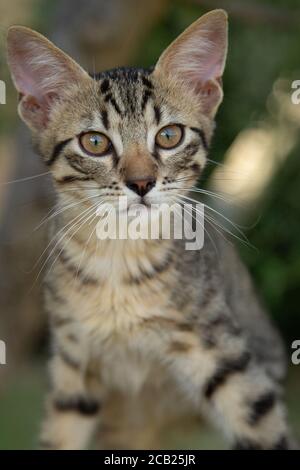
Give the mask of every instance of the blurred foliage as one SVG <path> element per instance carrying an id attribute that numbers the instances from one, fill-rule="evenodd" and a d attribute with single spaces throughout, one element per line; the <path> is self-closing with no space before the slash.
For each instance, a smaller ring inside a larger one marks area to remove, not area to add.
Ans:
<path id="1" fill-rule="evenodd" d="M 242 248 L 242 255 L 253 273 L 257 284 L 265 301 L 278 324 L 289 345 L 293 339 L 300 338 L 300 326 L 299 303 L 298 299 L 300 283 L 300 246 L 299 242 L 300 234 L 300 189 L 299 185 L 300 176 L 299 148 L 296 148 L 291 154 L 278 173 L 262 198 L 260 210 L 262 214 L 261 220 L 247 235 L 258 251 Z"/>
<path id="2" fill-rule="evenodd" d="M 44 374 L 39 363 L 33 366 L 31 363 L 30 367 L 19 370 L 18 374 L 9 383 L 9 385 L 1 395 L 0 406 L 0 413 L 1 417 L 0 428 L 0 450 L 6 450 L 15 449 L 17 450 L 37 448 L 36 437 L 38 434 L 43 408 L 43 402 L 46 388 Z"/>

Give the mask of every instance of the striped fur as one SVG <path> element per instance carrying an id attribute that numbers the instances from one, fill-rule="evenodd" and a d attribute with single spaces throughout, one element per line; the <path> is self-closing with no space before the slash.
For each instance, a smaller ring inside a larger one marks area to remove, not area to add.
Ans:
<path id="1" fill-rule="evenodd" d="M 226 15 L 220 10 L 206 15 L 193 25 L 163 54 L 156 67 L 150 69 L 120 68 L 90 76 L 68 61 L 65 55 L 38 36 L 34 49 L 35 33 L 18 27 L 9 34 L 9 57 L 14 79 L 19 92 L 24 85 L 18 72 L 23 60 L 21 52 L 25 47 L 25 56 L 47 52 L 46 57 L 55 73 L 58 59 L 59 88 L 55 89 L 55 74 L 51 79 L 51 104 L 43 111 L 39 93 L 23 97 L 20 102 L 20 114 L 32 129 L 35 146 L 51 170 L 58 197 L 58 212 L 52 220 L 51 249 L 45 283 L 45 305 L 50 317 L 54 356 L 50 360 L 51 389 L 41 435 L 41 446 L 45 448 L 78 449 L 86 447 L 99 424 L 105 429 L 123 428 L 122 435 L 113 442 L 128 448 L 140 445 L 129 436 L 142 436 L 141 422 L 147 434 L 154 419 L 159 426 L 167 416 L 203 410 L 224 433 L 234 447 L 246 449 L 279 449 L 289 447 L 288 431 L 278 383 L 284 376 L 285 367 L 282 343 L 256 298 L 248 275 L 232 247 L 221 238 L 215 240 L 216 250 L 208 237 L 201 251 L 186 251 L 184 240 L 97 240 L 95 233 L 95 208 L 102 202 L 116 202 L 119 196 L 128 195 L 129 205 L 140 201 L 140 197 L 126 186 L 127 179 L 151 177 L 156 184 L 144 197 L 146 203 L 171 202 L 179 195 L 186 194 L 203 170 L 214 128 L 214 116 L 222 95 L 220 81 L 226 54 Z M 104 132 L 114 144 L 109 155 L 95 158 L 85 154 L 78 142 L 78 136 L 88 130 Z M 181 124 L 183 132 L 182 142 L 171 151 L 155 147 L 155 133 L 170 123 Z M 43 77 L 42 57 L 35 57 L 32 87 L 40 76 L 42 93 L 47 93 L 47 77 Z M 114 402 L 118 407 L 122 402 L 127 412 L 111 412 Z M 196 86 L 198 64 L 202 83 Z M 66 69 L 66 84 L 61 69 L 63 63 Z M 101 431 L 102 446 L 105 446 L 105 432 Z M 28 35 L 30 39 L 30 50 L 26 50 Z"/>

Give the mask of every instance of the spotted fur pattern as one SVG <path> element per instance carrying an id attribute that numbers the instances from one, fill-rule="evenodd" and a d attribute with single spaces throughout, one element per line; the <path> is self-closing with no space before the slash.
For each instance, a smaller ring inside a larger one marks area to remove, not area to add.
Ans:
<path id="1" fill-rule="evenodd" d="M 34 144 L 51 171 L 57 192 L 58 213 L 52 220 L 51 238 L 54 242 L 45 280 L 45 306 L 49 315 L 53 346 L 50 364 L 51 386 L 41 436 L 41 447 L 53 449 L 80 449 L 87 446 L 116 394 L 119 400 L 131 402 L 130 414 L 134 408 L 146 416 L 138 418 L 146 430 L 150 425 L 147 409 L 157 409 L 152 413 L 161 416 L 180 413 L 187 409 L 206 415 L 222 432 L 235 449 L 284 449 L 290 446 L 280 385 L 285 369 L 282 343 L 256 298 L 248 275 L 232 247 L 221 238 L 216 240 L 216 247 L 205 237 L 204 248 L 198 251 L 185 250 L 185 240 L 98 240 L 95 234 L 94 207 L 103 201 L 115 203 L 120 195 L 127 195 L 130 204 L 141 201 L 139 197 L 125 185 L 126 178 L 155 176 L 156 185 L 145 197 L 147 203 L 171 202 L 195 183 L 204 167 L 214 128 L 214 115 L 221 98 L 220 77 L 216 75 L 202 85 L 201 96 L 196 97 L 193 89 L 168 70 L 176 59 L 176 49 L 192 41 L 192 50 L 196 50 L 194 34 L 206 24 L 226 24 L 225 12 L 215 11 L 199 20 L 182 36 L 153 69 L 119 68 L 90 77 L 72 62 L 70 67 L 73 78 L 56 91 L 51 81 L 50 115 L 44 113 L 40 96 L 24 91 L 16 70 L 21 47 L 15 48 L 19 37 L 24 45 L 30 36 L 32 54 L 38 54 L 40 41 L 51 57 L 60 58 L 60 52 L 35 33 L 23 28 L 12 29 L 9 50 L 10 63 L 16 86 L 22 93 L 19 113 L 32 129 Z M 115 145 L 110 156 L 95 158 L 86 155 L 78 143 L 78 135 L 88 130 L 96 130 L 107 134 Z M 168 123 L 179 123 L 184 129 L 183 141 L 175 150 L 160 150 L 154 143 L 154 135 Z M 123 447 L 134 447 L 140 445 L 131 441 L 134 431 L 126 429 Z M 202 54 L 198 54 L 187 77 L 192 79 L 196 69 L 196 60 L 203 60 Z M 47 55 L 45 65 L 36 59 L 34 63 L 36 73 L 50 61 Z M 187 67 L 180 55 L 180 70 Z M 213 104 L 205 105 L 205 97 L 213 100 Z M 211 52 L 206 36 L 204 47 Z M 36 125 L 43 111 L 42 125 Z M 147 395 L 147 405 L 139 406 Z M 62 95 L 56 100 L 55 92 Z M 115 421 L 123 419 L 120 414 Z"/>

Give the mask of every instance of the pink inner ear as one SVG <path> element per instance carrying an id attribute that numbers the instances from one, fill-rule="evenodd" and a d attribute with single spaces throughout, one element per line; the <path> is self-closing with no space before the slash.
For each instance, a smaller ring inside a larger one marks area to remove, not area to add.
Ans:
<path id="1" fill-rule="evenodd" d="M 7 43 L 8 61 L 14 83 L 21 98 L 19 108 L 21 117 L 34 128 L 39 128 L 45 124 L 49 118 L 53 102 L 64 95 L 65 88 L 74 82 L 79 82 L 84 79 L 88 79 L 88 75 L 68 56 L 53 45 L 47 39 L 35 32 L 23 27 L 13 27 L 9 30 Z"/>
<path id="2" fill-rule="evenodd" d="M 206 65 L 203 68 L 203 72 L 201 77 L 200 78 L 201 81 L 206 82 L 210 80 L 215 79 L 215 80 L 219 78 L 221 74 L 221 64 L 220 57 L 214 52 L 212 55 L 211 59 L 207 61 Z"/>
<path id="3" fill-rule="evenodd" d="M 34 96 L 37 100 L 42 102 L 45 98 L 45 91 L 43 91 L 43 82 L 47 76 L 47 72 L 46 67 L 41 67 L 34 70 L 33 67 L 27 64 L 29 58 L 28 58 L 22 54 L 22 55 L 15 57 L 14 72 L 14 76 L 17 88 L 23 95 L 27 95 Z"/>
<path id="4" fill-rule="evenodd" d="M 209 38 L 198 37 L 196 34 L 195 37 L 192 37 L 185 46 L 183 51 L 179 49 L 177 57 L 174 55 L 174 63 L 173 67 L 180 73 L 184 75 L 194 86 L 196 88 L 198 88 L 199 84 L 203 84 L 211 80 L 219 80 L 223 72 L 224 54 L 223 48 L 219 46 L 218 41 L 211 34 Z"/>
<path id="5" fill-rule="evenodd" d="M 227 24 L 223 16 L 220 22 L 210 17 L 210 24 L 203 24 L 203 20 L 193 26 L 184 33 L 166 50 L 158 64 L 158 68 L 166 73 L 179 78 L 189 89 L 194 91 L 201 101 L 202 111 L 208 114 L 214 114 L 222 99 L 221 79 L 223 72 L 227 49 Z"/>
<path id="6" fill-rule="evenodd" d="M 20 38 L 16 38 L 19 40 L 10 43 L 10 64 L 13 77 L 17 88 L 19 92 L 26 96 L 33 96 L 41 103 L 47 100 L 47 95 L 53 92 L 61 86 L 62 82 L 66 81 L 64 76 L 68 73 L 63 66 L 60 58 L 38 42 L 29 40 L 28 42 L 24 41 L 20 45 Z"/>
<path id="7" fill-rule="evenodd" d="M 24 95 L 29 95 L 34 96 L 37 98 L 42 98 L 41 94 L 40 93 L 36 84 L 30 75 L 30 74 L 26 69 L 21 72 L 23 73 L 18 72 L 15 76 L 15 77 L 19 91 Z"/>

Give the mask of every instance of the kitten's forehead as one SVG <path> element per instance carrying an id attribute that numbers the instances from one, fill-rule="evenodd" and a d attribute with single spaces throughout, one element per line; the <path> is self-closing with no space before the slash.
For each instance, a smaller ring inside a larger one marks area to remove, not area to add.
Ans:
<path id="1" fill-rule="evenodd" d="M 140 68 L 127 68 L 123 67 L 104 72 L 93 77 L 99 83 L 98 90 L 98 95 L 102 106 L 104 106 L 104 114 L 102 110 L 102 115 L 108 130 L 109 126 L 121 133 L 124 144 L 129 139 L 130 141 L 145 138 L 147 133 L 152 128 L 156 128 L 168 124 L 172 121 L 177 122 L 181 122 L 184 117 L 184 111 L 180 106 L 180 100 L 172 100 L 167 88 L 163 90 L 153 74 L 153 68 L 146 69 Z"/>
<path id="2" fill-rule="evenodd" d="M 159 123 L 162 112 L 162 107 L 160 101 L 157 97 L 157 87 L 151 75 L 152 69 L 124 68 L 116 68 L 96 75 L 90 74 L 93 79 L 87 86 L 74 87 L 74 92 L 70 93 L 69 99 L 59 103 L 53 114 L 52 125 L 48 133 L 51 140 L 54 131 L 56 140 L 63 140 L 70 135 L 76 135 L 89 129 L 99 130 L 110 135 L 119 135 L 125 145 L 127 140 L 144 139 L 149 128 L 154 123 Z"/>
<path id="3" fill-rule="evenodd" d="M 124 67 L 110 70 L 95 75 L 91 74 L 92 79 L 87 86 L 75 88 L 68 101 L 59 104 L 52 120 L 53 125 L 50 130 L 49 134 L 51 138 L 54 130 L 56 140 L 63 140 L 72 134 L 77 135 L 89 129 L 102 131 L 110 136 L 121 140 L 123 147 L 135 142 L 146 143 L 149 135 L 154 136 L 158 129 L 173 122 L 185 125 L 197 125 L 199 116 L 195 103 L 188 100 L 186 94 L 174 92 L 169 82 L 161 83 L 154 74 L 153 69 L 129 68 Z"/>
<path id="4" fill-rule="evenodd" d="M 139 118 L 144 114 L 145 108 L 149 99 L 154 97 L 154 87 L 151 78 L 151 69 L 125 68 L 118 68 L 99 74 L 96 78 L 99 82 L 99 91 L 105 102 L 111 105 L 117 113 L 124 119 L 129 116 L 131 119 L 135 117 Z"/>

